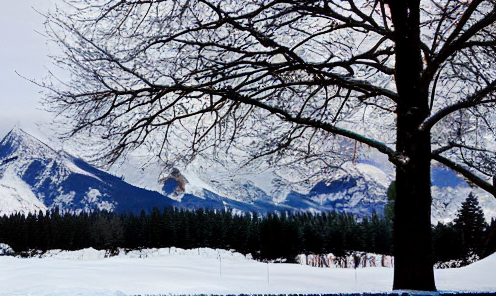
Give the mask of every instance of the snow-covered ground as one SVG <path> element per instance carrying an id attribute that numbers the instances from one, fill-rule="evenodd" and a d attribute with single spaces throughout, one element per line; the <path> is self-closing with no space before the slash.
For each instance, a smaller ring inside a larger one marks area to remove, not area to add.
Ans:
<path id="1" fill-rule="evenodd" d="M 291 294 L 370 292 L 391 292 L 393 273 L 393 269 L 383 267 L 351 269 L 339 269 L 319 268 L 294 264 L 261 263 L 245 257 L 243 255 L 222 250 L 203 249 L 185 250 L 172 248 L 122 254 L 116 257 L 104 258 L 104 252 L 88 249 L 75 252 L 52 251 L 43 258 L 34 258 L 24 259 L 6 256 L 0 257 L 0 295 L 92 295 L 107 296 L 114 295 L 225 294 Z M 496 292 L 496 253 L 491 256 L 464 268 L 435 270 L 437 286 L 440 291 L 475 291 Z"/>

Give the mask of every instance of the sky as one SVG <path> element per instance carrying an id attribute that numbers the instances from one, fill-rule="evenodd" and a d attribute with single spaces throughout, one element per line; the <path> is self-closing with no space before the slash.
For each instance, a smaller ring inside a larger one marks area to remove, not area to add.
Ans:
<path id="1" fill-rule="evenodd" d="M 31 82 L 19 76 L 16 72 L 27 78 L 40 81 L 47 75 L 47 68 L 51 69 L 55 68 L 47 56 L 56 50 L 54 45 L 49 46 L 45 37 L 38 32 L 44 33 L 44 17 L 34 10 L 45 11 L 53 6 L 54 0 L 1 0 L 0 5 L 0 115 L 0 139 L 4 137 L 14 126 L 18 126 L 27 132 L 42 139 L 48 136 L 50 128 L 48 124 L 52 116 L 49 112 L 42 110 L 40 88 Z"/>

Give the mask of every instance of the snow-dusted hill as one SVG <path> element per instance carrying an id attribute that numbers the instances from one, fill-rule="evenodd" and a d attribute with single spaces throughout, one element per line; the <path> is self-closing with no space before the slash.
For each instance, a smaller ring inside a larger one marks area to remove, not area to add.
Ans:
<path id="1" fill-rule="evenodd" d="M 115 175 L 95 168 L 86 162 L 63 151 L 57 151 L 18 128 L 14 128 L 0 143 L 0 215 L 16 212 L 28 213 L 58 207 L 63 210 L 80 211 L 99 209 L 120 212 L 150 210 L 154 207 L 204 208 L 219 209 L 229 208 L 240 211 L 303 211 L 316 212 L 335 211 L 369 215 L 373 212 L 381 213 L 387 201 L 386 192 L 390 183 L 394 178 L 394 171 L 376 156 L 365 157 L 354 164 L 347 163 L 329 179 L 315 184 L 299 184 L 282 178 L 270 169 L 245 168 L 236 170 L 235 177 L 217 164 L 200 158 L 185 170 L 164 171 L 159 163 L 142 166 L 139 157 L 110 171 Z M 433 222 L 439 220 L 450 221 L 471 190 L 478 196 L 487 218 L 496 217 L 496 199 L 480 190 L 471 188 L 463 178 L 440 166 L 434 166 L 432 171 L 433 185 Z"/>

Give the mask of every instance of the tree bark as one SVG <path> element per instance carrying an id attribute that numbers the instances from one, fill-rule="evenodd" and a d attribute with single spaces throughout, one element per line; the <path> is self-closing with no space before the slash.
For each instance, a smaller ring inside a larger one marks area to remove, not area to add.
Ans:
<path id="1" fill-rule="evenodd" d="M 405 289 L 431 291 L 436 291 L 434 278 L 432 252 L 430 219 L 431 213 L 430 168 L 431 150 L 430 131 L 419 131 L 420 124 L 429 116 L 428 97 L 428 86 L 421 85 L 420 79 L 423 67 L 420 38 L 420 0 L 411 0 L 409 1 L 390 1 L 391 16 L 395 29 L 396 70 L 395 75 L 397 90 L 400 98 L 397 107 L 397 151 L 399 155 L 399 163 L 396 167 L 396 193 L 394 227 L 394 246 L 395 264 L 393 289 Z"/>
<path id="2" fill-rule="evenodd" d="M 408 289 L 432 291 L 436 290 L 434 279 L 431 239 L 431 226 L 430 222 L 431 212 L 430 167 L 430 139 L 428 135 L 398 140 L 398 146 L 405 147 L 404 153 L 409 159 L 407 164 L 403 167 L 398 167 L 396 171 L 397 198 L 395 202 L 394 235 L 394 246 L 395 264 L 393 289 Z"/>

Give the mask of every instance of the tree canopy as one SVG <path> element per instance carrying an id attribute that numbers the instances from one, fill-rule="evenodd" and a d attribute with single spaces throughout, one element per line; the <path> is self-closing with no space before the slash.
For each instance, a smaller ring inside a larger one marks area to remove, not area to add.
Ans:
<path id="1" fill-rule="evenodd" d="M 43 85 L 47 90 L 45 101 L 60 117 L 72 136 L 96 135 L 105 141 L 103 160 L 111 163 L 138 147 L 145 146 L 171 166 L 185 164 L 198 156 L 214 157 L 220 162 L 241 164 L 260 159 L 272 165 L 298 170 L 308 178 L 323 178 L 345 161 L 353 158 L 358 144 L 372 147 L 385 154 L 396 167 L 395 234 L 395 289 L 435 290 L 432 266 L 430 211 L 430 167 L 432 159 L 460 173 L 473 183 L 494 195 L 496 190 L 489 181 L 495 170 L 494 93 L 496 85 L 495 60 L 496 41 L 495 37 L 496 3 L 491 0 L 454 1 L 422 0 L 393 1 L 389 0 L 247 0 L 126 0 L 67 0 L 68 6 L 48 14 L 46 24 L 48 37 L 60 46 L 63 53 L 53 59 L 72 75 L 67 81 L 47 80 Z"/>

